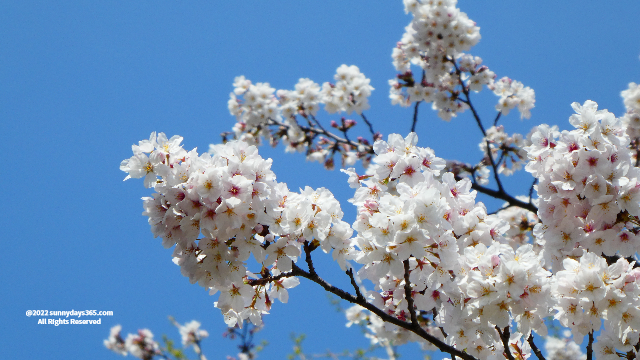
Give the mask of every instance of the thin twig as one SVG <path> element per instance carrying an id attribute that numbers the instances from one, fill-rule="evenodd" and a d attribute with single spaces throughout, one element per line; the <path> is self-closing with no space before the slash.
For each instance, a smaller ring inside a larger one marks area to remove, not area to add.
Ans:
<path id="1" fill-rule="evenodd" d="M 259 279 L 248 279 L 247 282 L 248 285 L 255 286 L 266 285 L 266 284 L 280 280 L 281 278 L 285 278 L 289 277 L 294 276 L 293 272 L 287 272 L 285 273 L 280 273 L 279 275 L 267 277 Z"/>
<path id="2" fill-rule="evenodd" d="M 459 100 L 468 105 L 485 139 L 487 137 L 485 129 L 479 116 L 470 100 L 470 94 L 462 79 L 462 74 L 456 63 L 454 59 L 448 59 L 454 66 L 464 95 L 466 99 L 461 99 Z M 494 173 L 494 178 L 496 182 L 500 192 L 504 192 L 503 188 L 498 172 L 497 166 L 495 162 L 491 153 L 489 142 L 488 140 L 485 140 L 487 146 L 486 153 L 489 158 L 490 163 Z"/>
<path id="3" fill-rule="evenodd" d="M 507 205 L 505 206 L 500 208 L 496 210 L 489 213 L 487 214 L 490 215 L 494 215 L 498 213 L 511 207 L 512 207 L 511 205 Z"/>
<path id="4" fill-rule="evenodd" d="M 415 326 L 419 326 L 415 309 L 414 308 L 414 301 L 412 295 L 412 290 L 409 278 L 410 272 L 409 264 L 409 260 L 407 259 L 403 261 L 404 267 L 404 277 L 405 283 L 404 287 L 405 291 L 405 298 L 407 301 L 408 310 L 410 314 L 411 323 Z"/>
<path id="5" fill-rule="evenodd" d="M 419 105 L 421 102 L 422 101 L 417 101 L 414 107 L 413 121 L 412 123 L 411 132 L 415 132 L 416 124 L 417 124 L 418 110 Z"/>
<path id="6" fill-rule="evenodd" d="M 496 164 L 497 167 L 501 167 L 500 166 L 502 162 L 505 158 L 506 151 L 502 150 L 499 158 Z"/>
<path id="7" fill-rule="evenodd" d="M 538 180 L 539 179 L 535 178 L 529 190 L 529 204 L 532 204 L 532 199 L 534 188 L 538 181 Z"/>
<path id="8" fill-rule="evenodd" d="M 476 121 L 478 126 L 480 129 L 484 137 L 486 137 L 486 131 L 483 126 L 479 116 L 475 109 L 471 103 L 469 96 L 468 91 L 466 93 L 463 89 L 463 93 L 465 94 L 466 99 L 460 99 L 460 102 L 461 101 L 469 106 Z M 464 85 L 463 88 L 464 90 Z"/>
<path id="9" fill-rule="evenodd" d="M 499 175 L 498 171 L 497 166 L 494 161 L 489 146 L 489 142 L 487 139 L 486 143 L 487 147 L 487 155 L 489 158 L 490 163 L 492 168 L 493 168 L 494 178 L 497 184 L 498 188 L 500 192 L 504 192 L 504 191 Z"/>
<path id="10" fill-rule="evenodd" d="M 370 132 L 371 133 L 373 142 L 375 142 L 376 138 L 376 134 L 374 130 L 372 125 L 365 116 L 364 113 L 362 113 L 360 114 L 365 123 L 368 125 Z"/>
<path id="11" fill-rule="evenodd" d="M 353 268 L 349 268 L 346 272 L 346 273 L 350 278 L 351 283 L 356 293 L 356 297 L 360 300 L 365 300 L 355 280 L 355 278 L 353 274 Z"/>
<path id="12" fill-rule="evenodd" d="M 328 132 L 313 115 L 309 114 L 308 117 L 310 117 L 318 126 L 323 132 L 328 133 Z"/>
<path id="13" fill-rule="evenodd" d="M 351 141 L 348 136 L 347 131 L 348 130 L 345 125 L 344 120 L 342 123 L 343 125 L 341 130 L 344 136 L 347 141 L 351 142 Z"/>
<path id="14" fill-rule="evenodd" d="M 308 127 L 301 125 L 297 125 L 302 131 L 318 135 L 322 135 L 327 137 L 339 143 L 347 145 L 357 149 L 362 144 L 347 140 L 336 135 L 324 129 L 320 128 L 320 129 L 313 127 Z M 280 122 L 272 118 L 269 118 L 267 125 L 275 126 L 279 126 L 283 128 L 288 130 L 290 127 L 290 125 Z M 364 151 L 365 153 L 374 154 L 373 147 L 372 145 L 364 145 L 366 150 Z"/>
<path id="15" fill-rule="evenodd" d="M 502 112 L 499 111 L 494 121 L 494 126 L 497 126 L 498 120 L 500 119 Z"/>
<path id="16" fill-rule="evenodd" d="M 313 276 L 317 276 L 311 257 L 311 251 L 312 251 L 309 246 L 309 243 L 306 239 L 304 242 L 305 260 L 309 268 L 309 273 Z"/>
<path id="17" fill-rule="evenodd" d="M 531 332 L 530 335 L 527 340 L 531 348 L 539 360 L 546 360 L 542 353 L 535 344 L 533 340 L 533 332 Z"/>
<path id="18" fill-rule="evenodd" d="M 504 200 L 511 206 L 515 206 L 537 213 L 538 209 L 535 205 L 520 200 L 508 194 L 503 191 L 490 189 L 478 184 L 472 183 L 472 189 L 476 190 L 480 192 L 495 198 Z"/>

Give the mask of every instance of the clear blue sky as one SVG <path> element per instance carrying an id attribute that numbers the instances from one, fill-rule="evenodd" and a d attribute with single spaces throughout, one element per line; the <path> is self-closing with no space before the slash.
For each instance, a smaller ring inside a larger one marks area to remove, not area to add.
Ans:
<path id="1" fill-rule="evenodd" d="M 375 89 L 367 116 L 382 133 L 398 132 L 407 135 L 412 111 L 389 105 L 387 80 L 395 75 L 389 54 L 410 20 L 399 2 L 290 1 L 268 2 L 140 1 L 117 2 L 0 0 L 0 126 L 5 167 L 1 177 L 4 201 L 0 223 L 2 230 L 0 337 L 1 357 L 9 359 L 118 359 L 101 345 L 111 326 L 121 323 L 126 333 L 148 326 L 159 339 L 163 333 L 179 341 L 178 333 L 165 318 L 172 314 L 182 323 L 197 318 L 211 334 L 202 346 L 209 359 L 220 359 L 235 353 L 235 344 L 221 337 L 225 323 L 206 291 L 183 278 L 158 239 L 153 238 L 142 212 L 140 197 L 150 195 L 140 181 L 121 182 L 125 175 L 118 168 L 121 160 L 131 156 L 130 146 L 155 131 L 183 135 L 185 148 L 206 150 L 209 143 L 220 142 L 220 132 L 230 130 L 234 122 L 226 107 L 234 76 L 243 75 L 255 82 L 270 82 L 274 88 L 291 89 L 302 76 L 319 83 L 329 81 L 340 64 L 358 65 Z M 628 0 L 614 2 L 552 1 L 524 2 L 482 2 L 466 0 L 458 4 L 481 28 L 482 41 L 471 50 L 500 77 L 509 76 L 536 90 L 536 104 L 530 120 L 521 121 L 516 111 L 502 120 L 508 131 L 526 134 L 532 126 L 546 122 L 567 130 L 572 101 L 594 100 L 619 116 L 624 109 L 619 94 L 631 81 L 640 82 L 640 33 L 637 28 L 640 2 Z M 290 292 L 290 305 L 277 304 L 265 319 L 267 326 L 258 337 L 270 343 L 261 355 L 262 359 L 283 359 L 291 350 L 290 333 L 306 333 L 309 353 L 368 346 L 356 328 L 346 329 L 344 317 L 334 311 L 319 287 L 305 281 Z M 432 147 L 440 157 L 474 162 L 481 158 L 477 145 L 480 133 L 467 115 L 445 124 L 426 106 L 422 106 L 418 123 L 419 145 Z M 274 158 L 274 172 L 293 189 L 306 186 L 330 188 L 342 203 L 346 221 L 353 222 L 355 209 L 345 201 L 352 195 L 343 173 L 325 171 L 316 163 L 306 163 L 302 155 L 285 154 L 282 148 L 262 148 L 261 156 Z M 102 325 L 37 325 L 37 318 L 24 315 L 27 310 L 113 310 L 114 317 L 102 317 Z M 318 259 L 318 271 L 332 283 L 348 288 L 348 280 L 331 261 Z M 486 122 L 493 118 L 496 97 L 485 91 L 476 102 Z M 513 194 L 525 193 L 532 179 L 526 175 L 506 183 Z M 399 349 L 407 358 L 415 352 L 415 346 Z M 326 123 L 339 116 L 320 113 L 320 119 Z"/>

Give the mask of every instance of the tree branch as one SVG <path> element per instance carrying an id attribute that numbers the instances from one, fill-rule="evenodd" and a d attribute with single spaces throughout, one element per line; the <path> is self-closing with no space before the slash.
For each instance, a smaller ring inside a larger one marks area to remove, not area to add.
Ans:
<path id="1" fill-rule="evenodd" d="M 413 120 L 411 130 L 411 132 L 415 132 L 416 124 L 417 124 L 418 108 L 421 101 L 417 101 L 414 107 L 414 109 Z"/>
<path id="2" fill-rule="evenodd" d="M 501 116 L 502 112 L 499 111 L 495 119 L 494 120 L 494 124 L 492 125 L 497 126 L 497 124 Z"/>
<path id="3" fill-rule="evenodd" d="M 499 175 L 496 163 L 494 161 L 491 150 L 490 145 L 488 140 L 486 140 L 486 144 L 487 148 L 486 152 L 490 162 L 491 167 L 493 168 L 494 178 L 497 184 L 498 188 L 500 192 L 504 192 L 504 191 Z"/>
<path id="4" fill-rule="evenodd" d="M 319 135 L 323 135 L 333 140 L 338 143 L 350 146 L 357 149 L 360 145 L 364 145 L 363 144 L 347 140 L 336 135 L 328 131 L 321 128 L 320 129 L 313 127 L 307 127 L 303 125 L 297 125 L 302 131 Z M 267 125 L 278 126 L 288 129 L 290 128 L 290 125 L 280 122 L 272 118 L 269 118 Z M 365 145 L 366 149 L 365 153 L 374 154 L 373 146 L 369 145 Z"/>
<path id="5" fill-rule="evenodd" d="M 536 178 L 535 178 L 530 188 L 529 193 L 529 204 L 532 204 L 532 198 L 535 185 L 538 183 L 538 179 Z"/>
<path id="6" fill-rule="evenodd" d="M 528 337 L 527 341 L 533 351 L 539 360 L 546 360 L 542 353 L 535 344 L 533 340 L 533 332 L 531 332 L 529 337 Z"/>
<path id="7" fill-rule="evenodd" d="M 305 260 L 309 268 L 309 273 L 313 276 L 317 276 L 311 257 L 311 253 L 312 249 L 310 248 L 309 243 L 306 239 L 304 242 Z"/>
<path id="8" fill-rule="evenodd" d="M 255 286 L 265 285 L 271 282 L 274 282 L 280 280 L 280 279 L 289 277 L 294 276 L 293 272 L 287 272 L 285 273 L 280 273 L 279 275 L 261 278 L 262 279 L 248 279 L 247 282 L 248 285 Z"/>
<path id="9" fill-rule="evenodd" d="M 359 299 L 357 300 L 366 301 L 362 294 L 361 293 L 359 287 L 356 282 L 353 273 L 353 268 L 349 268 L 346 272 L 346 273 L 350 278 L 351 283 L 356 293 L 356 297 Z"/>
<path id="10" fill-rule="evenodd" d="M 414 301 L 412 295 L 412 290 L 409 278 L 410 273 L 409 264 L 409 260 L 407 259 L 403 261 L 404 267 L 404 277 L 405 283 L 404 287 L 405 291 L 405 298 L 407 301 L 408 310 L 410 315 L 411 322 L 413 326 L 419 326 L 416 313 L 414 306 Z"/>
<path id="11" fill-rule="evenodd" d="M 589 338 L 589 339 L 587 347 L 587 360 L 593 360 L 593 343 L 594 339 L 593 335 L 593 331 L 592 331 L 588 334 Z"/>
<path id="12" fill-rule="evenodd" d="M 377 141 L 376 140 L 376 134 L 374 130 L 372 125 L 365 116 L 364 113 L 362 113 L 360 114 L 365 123 L 368 125 L 370 132 L 371 133 L 373 142 Z"/>
<path id="13" fill-rule="evenodd" d="M 423 328 L 401 320 L 389 314 L 364 300 L 359 299 L 345 291 L 329 284 L 317 275 L 313 275 L 303 270 L 294 263 L 292 263 L 292 275 L 306 278 L 318 284 L 327 291 L 351 303 L 359 305 L 373 313 L 385 321 L 412 332 L 434 345 L 441 351 L 457 356 L 465 360 L 477 360 L 476 358 L 445 343 L 427 332 Z"/>
<path id="14" fill-rule="evenodd" d="M 509 360 L 515 360 L 515 359 L 512 354 L 509 345 L 510 333 L 509 326 L 505 327 L 504 332 L 496 325 L 495 328 L 499 334 L 503 344 L 505 357 L 506 356 Z"/>
<path id="15" fill-rule="evenodd" d="M 472 189 L 476 190 L 480 192 L 495 198 L 504 200 L 511 206 L 515 206 L 537 213 L 538 209 L 535 205 L 520 200 L 510 195 L 503 190 L 494 190 L 483 186 L 476 183 L 472 183 Z"/>
<path id="16" fill-rule="evenodd" d="M 470 94 L 468 88 L 465 86 L 461 76 L 461 72 L 456 63 L 454 59 L 448 59 L 455 67 L 459 82 L 466 99 L 461 99 L 459 100 L 468 105 L 482 133 L 484 138 L 486 139 L 486 131 L 483 125 L 479 116 L 470 100 Z M 486 154 L 489 158 L 490 164 L 493 170 L 494 174 L 494 178 L 497 184 L 499 191 L 500 192 L 504 193 L 503 187 L 499 176 L 497 167 L 492 155 L 489 142 L 488 140 L 485 140 L 487 148 L 486 149 Z"/>

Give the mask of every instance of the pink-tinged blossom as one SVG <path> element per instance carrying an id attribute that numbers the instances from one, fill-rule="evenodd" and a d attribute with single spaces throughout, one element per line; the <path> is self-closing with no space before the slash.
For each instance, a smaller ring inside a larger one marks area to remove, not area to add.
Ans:
<path id="1" fill-rule="evenodd" d="M 254 289 L 250 286 L 245 284 L 231 284 L 230 288 L 225 290 L 221 290 L 221 294 L 215 306 L 220 309 L 224 314 L 230 310 L 237 312 L 239 312 L 243 310 L 245 306 L 245 302 L 249 300 L 254 293 Z"/>
<path id="2" fill-rule="evenodd" d="M 301 253 L 300 249 L 296 246 L 289 244 L 289 240 L 285 237 L 281 237 L 277 242 L 267 248 L 267 259 L 263 263 L 264 266 L 269 266 L 275 263 L 280 272 L 287 272 L 292 270 L 292 261 L 295 261 L 299 257 Z"/>
<path id="3" fill-rule="evenodd" d="M 119 325 L 113 326 L 110 330 L 110 334 L 108 338 L 104 340 L 104 344 L 106 348 L 120 355 L 125 356 L 127 355 L 127 350 L 126 350 L 124 341 L 120 334 L 123 326 Z"/>
<path id="4" fill-rule="evenodd" d="M 142 359 L 149 359 L 158 354 L 159 352 L 159 344 L 153 340 L 153 335 L 151 331 L 147 329 L 140 329 L 137 334 L 128 334 L 125 340 L 125 349 L 133 356 Z"/>
<path id="5" fill-rule="evenodd" d="M 272 299 L 278 299 L 283 303 L 287 303 L 289 296 L 287 290 L 296 286 L 300 283 L 299 279 L 294 277 L 285 277 L 285 278 L 273 282 L 270 290 L 269 291 L 269 297 Z"/>
<path id="6" fill-rule="evenodd" d="M 153 153 L 149 156 L 143 153 L 138 153 L 129 159 L 121 161 L 120 170 L 128 173 L 128 176 L 123 180 L 127 180 L 131 178 L 144 178 L 144 186 L 148 188 L 153 187 L 157 180 L 157 176 L 162 176 L 168 173 L 168 167 L 161 162 L 165 159 L 160 153 Z"/>

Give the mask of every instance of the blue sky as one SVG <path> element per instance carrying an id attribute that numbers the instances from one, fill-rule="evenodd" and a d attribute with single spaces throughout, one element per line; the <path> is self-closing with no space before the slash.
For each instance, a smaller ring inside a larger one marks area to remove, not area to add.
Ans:
<path id="1" fill-rule="evenodd" d="M 277 89 L 291 89 L 302 76 L 320 83 L 330 80 L 340 64 L 358 65 L 375 89 L 367 115 L 379 132 L 408 134 L 412 111 L 389 105 L 387 80 L 396 75 L 389 54 L 410 20 L 399 2 L 288 1 L 270 2 L 140 1 L 123 2 L 27 1 L 0 1 L 0 128 L 3 134 L 2 151 L 8 164 L 1 179 L 7 204 L 1 210 L 2 237 L 0 339 L 4 359 L 76 358 L 81 359 L 117 359 L 101 345 L 112 325 L 121 324 L 125 333 L 149 327 L 159 339 L 163 334 L 180 339 L 166 317 L 171 314 L 181 323 L 197 318 L 211 334 L 202 347 L 210 360 L 235 354 L 235 343 L 220 337 L 226 326 L 206 291 L 183 278 L 142 217 L 141 197 L 150 195 L 140 181 L 121 182 L 125 175 L 118 168 L 121 160 L 131 156 L 130 146 L 155 131 L 183 135 L 185 148 L 205 150 L 234 125 L 226 106 L 234 76 L 243 75 L 255 82 L 268 82 Z M 536 90 L 536 104 L 530 120 L 521 121 L 515 112 L 501 120 L 508 132 L 527 133 L 532 126 L 546 122 L 567 130 L 572 101 L 594 100 L 619 116 L 624 111 L 619 93 L 632 81 L 640 83 L 640 33 L 637 29 L 640 2 L 627 0 L 614 3 L 573 1 L 553 2 L 482 2 L 466 0 L 458 4 L 481 28 L 482 41 L 471 50 L 500 77 L 508 76 Z M 355 328 L 345 329 L 343 316 L 335 311 L 320 288 L 305 281 L 290 292 L 290 304 L 274 306 L 259 337 L 269 342 L 260 358 L 281 359 L 291 352 L 290 333 L 307 333 L 306 351 L 317 352 L 367 347 L 367 342 Z M 480 132 L 467 114 L 446 123 L 423 105 L 418 124 L 419 145 L 432 147 L 440 157 L 475 162 L 482 156 L 477 147 Z M 285 154 L 282 148 L 260 148 L 261 156 L 274 158 L 273 171 L 292 189 L 307 186 L 329 188 L 342 203 L 346 221 L 353 222 L 356 210 L 346 201 L 352 194 L 342 173 L 325 171 L 316 163 L 307 163 L 301 155 Z M 35 317 L 25 317 L 26 310 L 73 310 L 113 310 L 114 317 L 102 317 L 102 325 L 38 325 Z M 336 285 L 348 287 L 348 280 L 330 260 L 317 259 L 319 273 Z M 486 91 L 475 98 L 486 123 L 494 117 L 495 96 Z M 525 193 L 532 179 L 526 175 L 506 181 L 513 194 Z M 416 345 L 399 349 L 406 357 L 416 353 Z M 319 118 L 326 123 L 340 116 L 321 113 Z"/>

